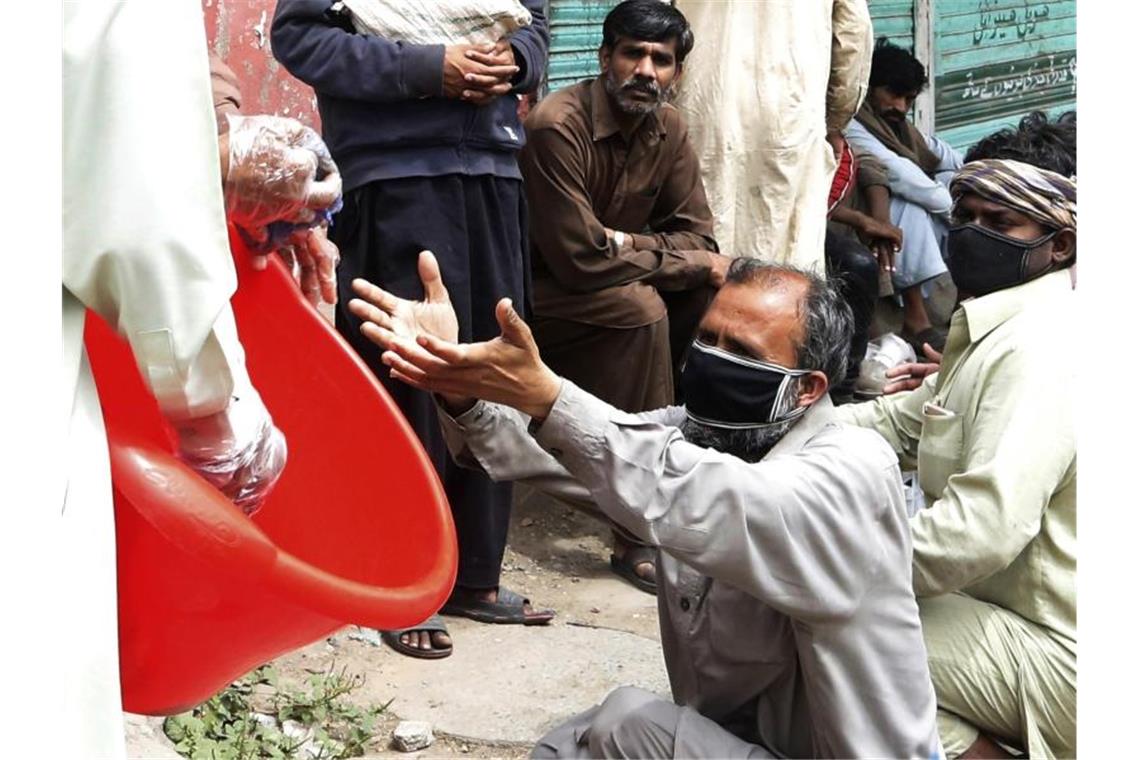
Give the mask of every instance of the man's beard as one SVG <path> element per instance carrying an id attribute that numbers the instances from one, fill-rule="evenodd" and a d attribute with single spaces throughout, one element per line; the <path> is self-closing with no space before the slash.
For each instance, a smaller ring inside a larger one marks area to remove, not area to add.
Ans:
<path id="1" fill-rule="evenodd" d="M 676 80 L 663 90 L 658 85 L 656 81 L 643 79 L 633 76 L 623 82 L 616 81 L 613 70 L 604 74 L 603 81 L 606 92 L 611 96 L 620 110 L 627 114 L 634 115 L 645 115 L 656 111 L 665 103 L 672 99 L 676 89 Z M 653 100 L 639 100 L 629 96 L 633 91 L 652 96 Z"/>
<path id="2" fill-rule="evenodd" d="M 893 109 L 888 109 L 879 113 L 880 117 L 895 126 L 899 127 L 906 123 L 907 114 Z"/>
<path id="3" fill-rule="evenodd" d="M 686 441 L 702 447 L 711 448 L 731 455 L 750 463 L 758 462 L 774 447 L 800 418 L 796 418 L 758 428 L 729 429 L 711 426 L 698 422 L 686 417 L 680 428 Z"/>

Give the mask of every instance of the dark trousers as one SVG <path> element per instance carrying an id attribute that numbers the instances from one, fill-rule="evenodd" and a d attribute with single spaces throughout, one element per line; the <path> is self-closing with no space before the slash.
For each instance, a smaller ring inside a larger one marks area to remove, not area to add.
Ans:
<path id="1" fill-rule="evenodd" d="M 349 192 L 329 234 L 342 252 L 338 278 L 337 329 L 382 382 L 408 420 L 437 469 L 451 507 L 458 539 L 459 559 L 457 585 L 468 588 L 497 587 L 507 537 L 512 491 L 510 483 L 495 483 L 482 473 L 458 467 L 451 458 L 440 429 L 432 396 L 390 378 L 388 369 L 381 361 L 382 350 L 359 333 L 360 321 L 347 310 L 353 278 L 362 277 L 403 298 L 418 300 L 424 296 L 416 265 L 421 249 L 434 252 L 459 320 L 461 342 L 488 340 L 500 334 L 493 310 L 500 297 L 512 297 L 518 309 L 526 309 L 528 278 L 525 202 L 520 181 L 489 176 L 452 176 L 418 177 L 373 182 Z M 383 463 L 377 463 L 378 478 L 383 478 Z"/>
<path id="2" fill-rule="evenodd" d="M 667 308 L 667 316 L 653 324 L 631 328 L 610 328 L 548 317 L 533 316 L 531 325 L 544 362 L 558 374 L 621 410 L 633 413 L 653 410 L 679 403 L 679 370 L 697 327 L 715 292 L 711 287 L 687 291 L 659 293 Z M 629 544 L 645 545 L 615 523 L 614 529 Z"/>
<path id="3" fill-rule="evenodd" d="M 878 262 L 869 249 L 853 236 L 838 234 L 828 229 L 825 240 L 825 257 L 828 275 L 837 280 L 841 291 L 853 314 L 854 329 L 845 380 L 840 387 L 832 390 L 842 395 L 852 394 L 869 341 L 869 333 L 875 304 L 879 291 Z"/>
<path id="4" fill-rule="evenodd" d="M 659 293 L 666 307 L 667 315 L 657 322 L 640 327 L 626 328 L 605 327 L 552 317 L 534 316 L 530 322 L 544 362 L 557 373 L 621 410 L 632 413 L 658 409 L 678 402 L 679 370 L 697 327 L 715 292 L 711 287 L 684 291 Z"/>

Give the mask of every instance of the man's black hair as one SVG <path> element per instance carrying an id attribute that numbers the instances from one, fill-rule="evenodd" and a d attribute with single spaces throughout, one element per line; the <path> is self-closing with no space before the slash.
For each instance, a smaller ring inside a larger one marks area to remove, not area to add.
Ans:
<path id="1" fill-rule="evenodd" d="M 612 9 L 604 20 L 602 45 L 612 50 L 620 37 L 650 42 L 665 42 L 672 39 L 676 40 L 676 62 L 681 63 L 692 49 L 694 42 L 694 37 L 688 21 L 682 13 L 671 5 L 657 0 L 626 0 Z"/>
<path id="2" fill-rule="evenodd" d="M 890 42 L 885 36 L 877 40 L 873 54 L 869 83 L 870 87 L 886 86 L 894 95 L 904 96 L 921 92 L 928 83 L 926 71 L 922 63 L 907 50 Z"/>
<path id="3" fill-rule="evenodd" d="M 969 150 L 965 157 L 966 162 L 985 159 L 1005 159 L 1016 160 L 1069 177 L 1076 176 L 1076 111 L 1068 111 L 1051 122 L 1044 112 L 1034 111 L 1022 118 L 1017 128 L 1006 127 L 982 139 Z"/>

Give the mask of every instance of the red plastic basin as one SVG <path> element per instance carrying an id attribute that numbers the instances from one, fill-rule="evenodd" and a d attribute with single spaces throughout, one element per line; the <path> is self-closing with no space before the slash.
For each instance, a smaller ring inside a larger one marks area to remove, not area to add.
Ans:
<path id="1" fill-rule="evenodd" d="M 97 384 L 109 441 L 114 485 L 118 560 L 120 659 L 124 709 L 140 714 L 169 714 L 189 709 L 258 665 L 352 623 L 385 629 L 408 627 L 424 620 L 442 605 L 454 583 L 458 558 L 454 530 L 445 495 L 432 465 L 396 406 L 355 353 L 302 297 L 283 266 L 274 259 L 268 271 L 254 272 L 238 238 L 231 237 L 240 284 L 232 303 L 250 374 L 289 446 L 288 462 L 281 481 L 252 520 L 177 460 L 154 399 L 144 387 L 128 345 L 90 311 L 84 337 Z"/>

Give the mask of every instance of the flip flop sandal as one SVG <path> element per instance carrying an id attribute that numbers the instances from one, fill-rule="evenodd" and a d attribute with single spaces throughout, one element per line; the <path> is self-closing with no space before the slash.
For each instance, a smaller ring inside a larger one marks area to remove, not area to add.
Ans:
<path id="1" fill-rule="evenodd" d="M 636 571 L 637 566 L 646 562 L 652 562 L 656 568 L 657 551 L 654 547 L 642 546 L 631 546 L 626 549 L 625 555 L 620 559 L 615 555 L 611 554 L 610 561 L 611 568 L 615 573 L 646 593 L 656 596 L 657 590 L 657 584 L 640 576 Z"/>
<path id="2" fill-rule="evenodd" d="M 441 614 L 468 618 L 479 622 L 499 624 L 543 625 L 550 622 L 556 614 L 551 610 L 536 610 L 529 616 L 524 613 L 524 606 L 529 600 L 506 588 L 500 586 L 498 590 L 497 601 L 492 602 L 470 598 L 462 598 L 456 595 L 462 593 L 458 588 L 440 610 Z"/>
<path id="3" fill-rule="evenodd" d="M 403 634 L 421 631 L 448 633 L 446 625 L 439 615 L 433 615 L 428 619 L 419 625 L 408 628 L 389 631 L 381 631 L 382 640 L 399 653 L 411 657 L 425 659 L 441 659 L 452 655 L 453 647 L 449 646 L 441 649 L 423 649 L 403 643 L 400 638 Z"/>

